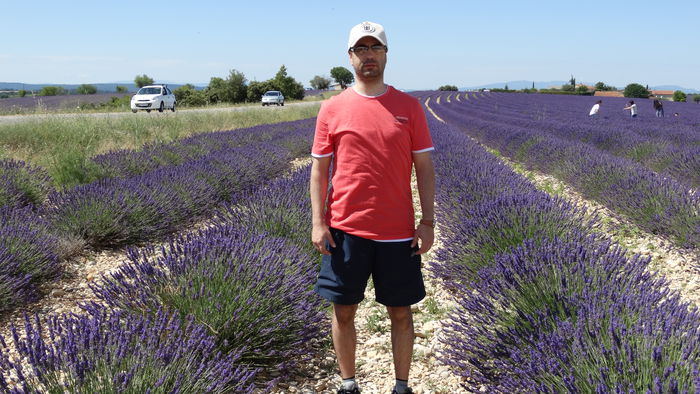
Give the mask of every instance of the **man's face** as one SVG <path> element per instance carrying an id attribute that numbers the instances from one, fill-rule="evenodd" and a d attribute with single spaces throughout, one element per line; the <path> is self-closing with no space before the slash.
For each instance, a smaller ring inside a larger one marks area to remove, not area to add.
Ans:
<path id="1" fill-rule="evenodd" d="M 377 52 L 370 50 L 362 54 L 358 54 L 353 52 L 349 52 L 350 62 L 354 69 L 357 78 L 367 82 L 382 78 L 387 60 L 386 51 L 379 51 Z M 375 37 L 364 37 L 355 44 L 356 47 L 361 45 L 369 47 L 373 45 L 383 45 Z"/>

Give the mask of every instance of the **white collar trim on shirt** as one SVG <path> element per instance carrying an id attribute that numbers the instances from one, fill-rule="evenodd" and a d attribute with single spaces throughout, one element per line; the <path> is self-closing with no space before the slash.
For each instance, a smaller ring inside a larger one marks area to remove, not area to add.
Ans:
<path id="1" fill-rule="evenodd" d="M 352 88 L 354 92 L 363 97 L 370 98 L 377 98 L 382 96 L 388 93 L 389 89 L 389 85 L 385 85 L 385 91 L 380 94 L 375 96 L 367 95 L 361 93 L 356 90 L 354 85 Z"/>

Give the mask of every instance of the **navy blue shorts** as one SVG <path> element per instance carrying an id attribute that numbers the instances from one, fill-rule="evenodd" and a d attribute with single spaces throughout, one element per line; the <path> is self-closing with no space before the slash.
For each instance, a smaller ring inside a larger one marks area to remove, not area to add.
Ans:
<path id="1" fill-rule="evenodd" d="M 411 241 L 393 242 L 379 242 L 348 234 L 343 231 L 331 228 L 330 231 L 336 244 L 336 249 L 326 245 L 332 255 L 323 255 L 320 272 L 314 290 L 324 298 L 334 303 L 345 305 L 357 304 L 364 299 L 364 294 L 368 279 L 372 276 L 377 302 L 387 306 L 407 306 L 417 303 L 425 297 L 425 289 L 421 269 L 421 256 L 414 253 L 418 248 L 410 248 Z"/>

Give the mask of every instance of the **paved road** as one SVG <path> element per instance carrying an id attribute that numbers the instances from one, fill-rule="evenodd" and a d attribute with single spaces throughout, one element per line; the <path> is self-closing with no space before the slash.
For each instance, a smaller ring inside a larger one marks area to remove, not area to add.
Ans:
<path id="1" fill-rule="evenodd" d="M 91 117 L 114 118 L 130 116 L 175 116 L 179 113 L 200 112 L 213 111 L 224 112 L 253 110 L 268 111 L 278 110 L 284 108 L 275 106 L 264 107 L 250 105 L 252 106 L 242 106 L 218 108 L 179 109 L 174 113 L 167 110 L 161 114 L 157 110 L 150 113 L 144 111 L 140 111 L 136 114 L 129 112 L 82 113 L 67 113 L 20 115 L 8 115 L 0 116 L 0 126 L 8 124 L 14 124 L 29 121 L 38 120 L 59 119 L 63 118 L 67 119 L 81 117 Z M 303 101 L 284 104 L 287 106 L 308 106 L 320 103 L 319 101 Z"/>

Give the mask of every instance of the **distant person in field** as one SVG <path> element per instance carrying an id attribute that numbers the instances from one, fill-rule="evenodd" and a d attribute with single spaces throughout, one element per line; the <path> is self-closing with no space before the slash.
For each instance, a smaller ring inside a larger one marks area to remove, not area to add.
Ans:
<path id="1" fill-rule="evenodd" d="M 633 100 L 630 100 L 627 107 L 624 108 L 624 110 L 629 110 L 630 112 L 631 117 L 633 118 L 637 117 L 637 107 Z"/>
<path id="2" fill-rule="evenodd" d="M 654 98 L 653 104 L 654 110 L 655 108 L 656 117 L 664 117 L 664 111 L 663 106 L 659 99 L 657 97 L 655 100 Z"/>
<path id="3" fill-rule="evenodd" d="M 358 305 L 363 300 L 368 278 L 372 276 L 377 302 L 386 306 L 391 323 L 391 336 L 395 378 L 394 394 L 413 393 L 407 386 L 413 350 L 414 332 L 411 306 L 424 298 L 425 291 L 421 268 L 421 255 L 430 249 L 434 240 L 434 209 L 435 177 L 431 153 L 434 149 L 424 112 L 418 100 L 384 83 L 388 47 L 384 28 L 376 23 L 364 22 L 351 28 L 347 49 L 348 56 L 356 76 L 356 84 L 323 104 L 318 115 L 312 151 L 313 159 L 310 182 L 312 210 L 312 243 L 323 257 L 315 289 L 318 294 L 333 303 L 332 324 L 332 337 L 342 379 L 338 394 L 360 394 L 355 377 L 356 370 L 355 359 L 357 340 L 354 320 Z M 417 227 L 412 199 L 411 174 L 414 167 L 422 214 Z M 333 168 L 330 189 L 328 181 L 331 163 Z"/>
<path id="4" fill-rule="evenodd" d="M 596 117 L 598 114 L 600 109 L 601 103 L 602 105 L 602 100 L 598 100 L 592 107 L 589 113 L 589 116 L 594 117 Z"/>

